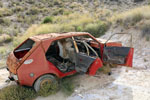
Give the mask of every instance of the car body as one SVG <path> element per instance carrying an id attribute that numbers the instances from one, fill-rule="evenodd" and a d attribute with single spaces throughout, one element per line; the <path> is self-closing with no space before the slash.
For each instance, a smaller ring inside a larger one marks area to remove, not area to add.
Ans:
<path id="1" fill-rule="evenodd" d="M 133 55 L 134 48 L 128 47 L 123 47 L 121 43 L 119 42 L 107 41 L 97 38 L 93 37 L 91 34 L 84 32 L 71 32 L 67 33 L 53 33 L 34 36 L 31 37 L 26 40 L 22 43 L 9 54 L 7 61 L 7 68 L 10 74 L 9 77 L 12 80 L 14 80 L 20 84 L 20 85 L 33 86 L 36 80 L 40 78 L 42 76 L 48 74 L 50 74 L 58 78 L 62 78 L 66 76 L 72 75 L 78 72 L 83 73 L 85 73 L 91 75 L 95 75 L 97 70 L 103 66 L 103 64 L 111 63 L 113 64 L 122 65 L 130 67 L 132 67 L 132 63 Z"/>

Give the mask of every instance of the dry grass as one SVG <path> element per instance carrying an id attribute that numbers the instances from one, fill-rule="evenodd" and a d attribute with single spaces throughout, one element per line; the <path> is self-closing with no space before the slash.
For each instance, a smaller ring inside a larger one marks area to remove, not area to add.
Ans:
<path id="1" fill-rule="evenodd" d="M 18 38 L 14 39 L 14 44 L 15 46 L 19 44 L 21 42 L 29 37 L 34 36 L 32 35 L 43 34 L 57 32 L 66 32 L 75 31 L 79 31 L 78 28 L 78 27 L 82 27 L 80 29 L 80 31 L 86 30 L 84 29 L 87 28 L 87 25 L 90 24 L 94 23 L 94 25 L 99 22 L 97 18 L 93 17 L 88 14 L 82 14 L 82 15 L 78 13 L 72 13 L 74 14 L 67 15 L 63 15 L 54 17 L 53 22 L 53 23 L 42 24 L 38 25 L 32 25 L 21 38 L 17 39 Z M 99 34 L 99 37 L 101 33 L 96 33 L 97 34 Z M 103 25 L 99 26 L 101 27 L 102 26 L 103 28 Z M 94 34 L 96 34 L 94 33 L 92 33 Z M 96 26 L 97 28 L 97 25 Z"/>
<path id="2" fill-rule="evenodd" d="M 1 36 L 0 34 L 0 43 L 6 42 L 10 42 L 12 39 L 12 37 L 6 34 L 2 34 Z"/>
<path id="3" fill-rule="evenodd" d="M 0 47 L 0 54 L 5 55 L 7 51 L 7 48 L 3 47 Z"/>
<path id="4" fill-rule="evenodd" d="M 135 25 L 135 24 L 143 19 L 150 19 L 150 6 L 143 6 L 141 7 L 135 8 L 131 10 L 129 10 L 125 12 L 119 13 L 121 14 L 116 14 L 112 17 L 109 19 L 108 18 L 109 21 L 115 23 L 113 22 L 118 23 L 125 25 Z"/>
<path id="5" fill-rule="evenodd" d="M 27 88 L 21 86 L 11 85 L 13 86 L 9 86 L 4 88 L 0 90 L 0 100 L 33 100 L 33 97 L 34 99 L 37 95 L 33 89 Z"/>

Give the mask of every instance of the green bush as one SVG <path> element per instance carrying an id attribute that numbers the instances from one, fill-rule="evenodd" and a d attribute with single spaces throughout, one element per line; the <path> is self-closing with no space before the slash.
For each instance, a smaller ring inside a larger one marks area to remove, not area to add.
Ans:
<path id="1" fill-rule="evenodd" d="M 37 96 L 36 92 L 32 89 L 23 87 L 21 86 L 11 85 L 13 86 L 8 86 L 0 90 L 0 100 L 31 100 Z"/>
<path id="2" fill-rule="evenodd" d="M 93 36 L 98 37 L 104 34 L 108 29 L 108 25 L 107 24 L 103 22 L 98 22 L 100 23 L 93 23 L 87 24 L 83 30 L 83 31 L 88 32 L 93 35 Z"/>
<path id="3" fill-rule="evenodd" d="M 84 29 L 80 26 L 76 26 L 78 27 L 75 27 L 75 30 L 78 32 L 80 32 Z"/>
<path id="4" fill-rule="evenodd" d="M 42 23 L 45 23 L 43 24 L 48 23 L 52 23 L 53 21 L 53 17 L 49 16 L 47 17 L 45 17 Z"/>

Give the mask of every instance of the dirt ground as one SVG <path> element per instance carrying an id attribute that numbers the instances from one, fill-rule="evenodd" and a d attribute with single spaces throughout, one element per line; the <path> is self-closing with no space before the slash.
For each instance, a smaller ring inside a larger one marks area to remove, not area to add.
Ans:
<path id="1" fill-rule="evenodd" d="M 112 75 L 110 76 L 106 75 L 102 73 L 97 73 L 97 75 L 93 77 L 94 76 L 84 75 L 78 75 L 74 77 L 74 81 L 77 85 L 77 86 L 74 92 L 71 96 L 67 96 L 62 93 L 61 91 L 54 95 L 49 96 L 44 98 L 42 97 L 37 97 L 36 100 L 149 100 L 150 96 L 150 48 L 149 41 L 147 41 L 143 38 L 140 37 L 140 30 L 139 32 L 131 29 L 129 32 L 133 33 L 133 46 L 135 49 L 134 57 L 133 62 L 133 68 L 129 68 L 122 66 L 120 66 L 116 68 L 112 68 Z M 1 88 L 8 85 L 5 81 L 7 79 L 8 73 L 5 69 L 1 69 L 0 72 L 0 88 Z M 125 35 L 121 36 L 116 36 L 111 39 L 118 40 L 123 42 L 123 44 L 127 45 L 128 43 L 129 36 Z M 105 34 L 107 35 L 102 36 L 102 38 L 107 38 L 112 34 L 112 31 Z M 117 29 L 113 31 L 114 32 L 118 31 L 120 29 Z M 13 83 L 8 83 L 11 84 Z"/>

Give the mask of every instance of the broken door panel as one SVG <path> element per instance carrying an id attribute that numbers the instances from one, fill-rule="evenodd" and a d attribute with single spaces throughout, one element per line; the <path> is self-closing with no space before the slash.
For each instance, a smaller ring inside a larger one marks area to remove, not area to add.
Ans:
<path id="1" fill-rule="evenodd" d="M 126 59 L 126 64 L 125 62 L 124 66 L 132 67 L 133 58 L 134 48 L 130 48 L 130 50 Z"/>
<path id="2" fill-rule="evenodd" d="M 89 56 L 83 53 L 76 53 L 76 68 L 75 68 L 77 72 L 82 72 L 86 73 L 88 69 L 95 60 L 97 58 Z"/>
<path id="3" fill-rule="evenodd" d="M 95 75 L 97 70 L 103 66 L 102 62 L 100 58 L 97 58 L 92 64 L 88 71 L 88 74 L 92 76 L 94 76 Z"/>
<path id="4" fill-rule="evenodd" d="M 130 48 L 128 47 L 104 47 L 103 57 L 103 61 L 106 62 L 117 64 L 126 64 L 128 53 L 129 55 Z"/>

